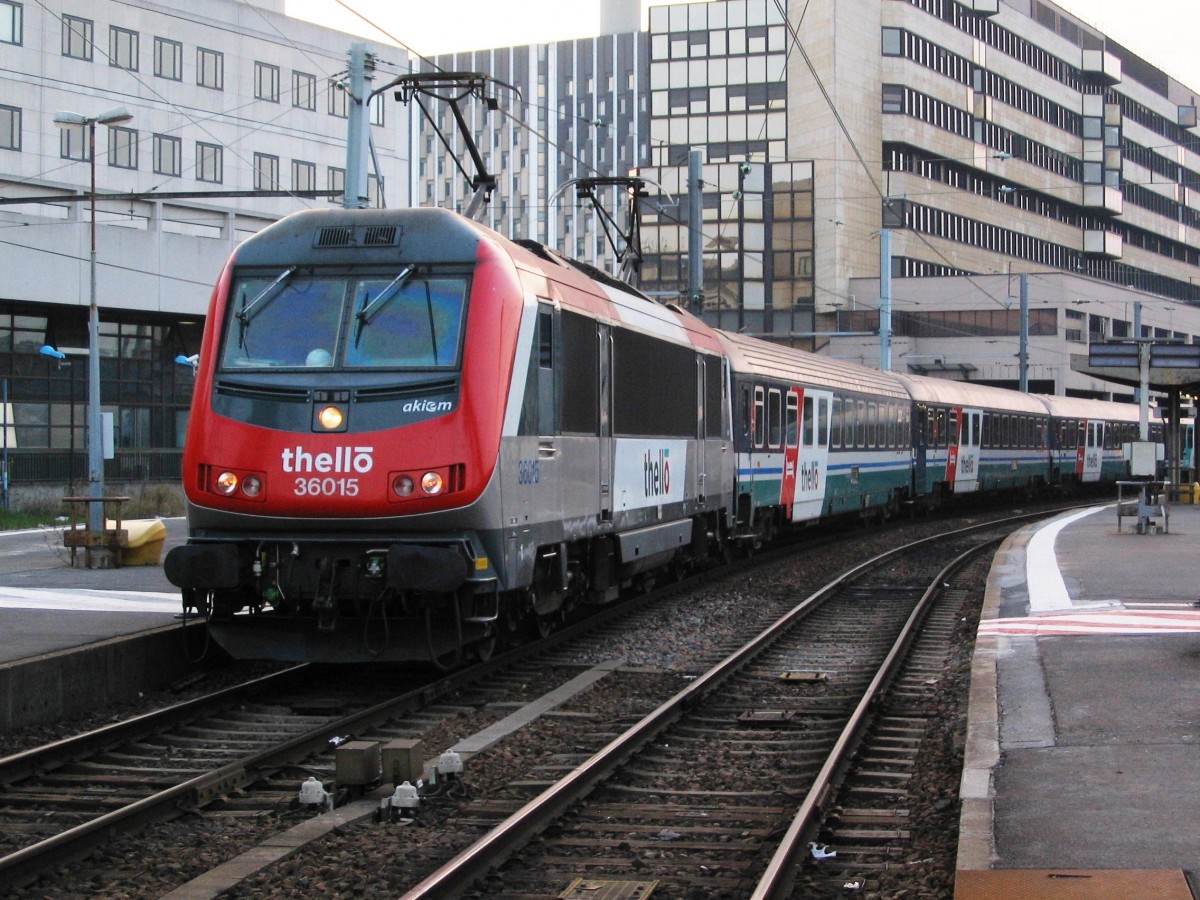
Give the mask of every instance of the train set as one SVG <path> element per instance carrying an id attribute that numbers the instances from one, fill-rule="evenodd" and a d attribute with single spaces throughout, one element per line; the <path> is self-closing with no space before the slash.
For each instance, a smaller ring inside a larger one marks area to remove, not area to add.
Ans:
<path id="1" fill-rule="evenodd" d="M 166 575 L 182 590 L 184 607 L 206 616 L 213 638 L 235 657 L 342 662 L 419 660 L 444 665 L 491 653 L 497 643 L 525 630 L 544 634 L 576 606 L 611 602 L 625 589 L 771 541 L 782 529 L 842 516 L 881 516 L 966 495 L 1112 481 L 1126 474 L 1125 446 L 1138 437 L 1138 408 L 1129 404 L 1027 394 L 970 383 L 874 370 L 711 327 L 681 308 L 652 301 L 624 283 L 530 241 L 513 241 L 446 209 L 311 210 L 286 217 L 237 247 L 214 289 L 199 360 L 183 464 L 190 537 L 165 559 Z"/>

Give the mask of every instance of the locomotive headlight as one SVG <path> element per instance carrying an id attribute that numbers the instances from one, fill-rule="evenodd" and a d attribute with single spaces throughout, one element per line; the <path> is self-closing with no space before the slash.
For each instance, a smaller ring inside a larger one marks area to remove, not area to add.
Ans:
<path id="1" fill-rule="evenodd" d="M 317 420 L 322 428 L 331 431 L 335 431 L 342 428 L 345 421 L 345 417 L 343 412 L 338 406 L 327 406 L 320 410 L 317 415 Z"/>
<path id="2" fill-rule="evenodd" d="M 237 489 L 239 478 L 234 472 L 224 471 L 215 480 L 215 489 L 220 493 L 227 495 L 232 495 Z"/>
<path id="3" fill-rule="evenodd" d="M 426 473 L 422 476 L 421 483 L 422 490 L 427 494 L 434 495 L 440 494 L 443 490 L 444 486 L 444 481 L 442 477 L 439 473 L 430 471 Z"/>
<path id="4" fill-rule="evenodd" d="M 416 485 L 414 479 L 409 475 L 403 474 L 396 477 L 393 481 L 393 489 L 398 496 L 403 497 L 407 497 L 411 495 L 415 489 Z"/>
<path id="5" fill-rule="evenodd" d="M 262 479 L 255 475 L 248 475 L 244 480 L 242 484 L 242 492 L 249 497 L 255 497 L 259 495 L 262 489 Z"/>

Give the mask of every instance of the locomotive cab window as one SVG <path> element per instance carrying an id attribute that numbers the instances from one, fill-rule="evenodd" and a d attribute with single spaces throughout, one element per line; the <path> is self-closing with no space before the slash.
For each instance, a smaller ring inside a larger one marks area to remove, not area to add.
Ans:
<path id="1" fill-rule="evenodd" d="M 417 274 L 411 265 L 392 271 L 366 276 L 300 271 L 295 267 L 279 271 L 240 275 L 232 286 L 221 365 L 223 369 L 306 367 L 444 368 L 458 366 L 467 291 L 466 277 Z"/>

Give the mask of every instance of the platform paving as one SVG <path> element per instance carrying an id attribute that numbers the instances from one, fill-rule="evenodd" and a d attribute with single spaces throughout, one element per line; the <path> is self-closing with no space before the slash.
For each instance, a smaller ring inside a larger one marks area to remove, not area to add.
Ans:
<path id="1" fill-rule="evenodd" d="M 1200 569 L 1196 562 L 1200 507 L 1176 505 L 1170 510 L 1169 531 L 1138 534 L 1127 516 L 1119 529 L 1114 506 L 1029 527 L 1007 541 L 993 565 L 975 655 L 962 798 L 957 900 L 1006 896 L 1016 870 L 1046 874 L 1033 897 L 1190 897 L 1195 886 L 1180 894 L 1200 856 L 1200 706 Z M 1095 872 L 1098 877 L 1067 875 L 1067 871 Z M 1129 893 L 1129 878 L 1143 886 Z M 1162 883 L 1173 885 L 1171 893 L 1160 893 Z"/>

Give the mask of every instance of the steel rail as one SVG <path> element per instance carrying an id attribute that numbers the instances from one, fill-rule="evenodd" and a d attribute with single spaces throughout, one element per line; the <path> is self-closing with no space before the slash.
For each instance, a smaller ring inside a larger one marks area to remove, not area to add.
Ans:
<path id="1" fill-rule="evenodd" d="M 809 596 L 752 640 L 650 713 L 579 766 L 402 895 L 401 900 L 444 900 L 462 895 L 477 880 L 509 858 L 550 823 L 583 798 L 642 747 L 678 719 L 688 707 L 698 701 L 783 636 L 785 632 L 828 599 L 837 590 L 896 557 L 932 543 L 1045 517 L 1045 510 L 977 524 L 915 541 L 885 552 L 851 568 Z"/>
<path id="2" fill-rule="evenodd" d="M 103 752 L 189 719 L 204 715 L 223 706 L 245 694 L 291 680 L 308 668 L 308 664 L 302 664 L 206 695 L 181 702 L 47 744 L 0 758 L 0 786 L 6 786 L 29 777 L 38 776 L 86 755 Z"/>
<path id="3" fill-rule="evenodd" d="M 895 642 L 844 727 L 806 795 L 749 900 L 784 900 L 791 896 L 796 864 L 830 796 L 836 781 L 842 777 L 858 744 L 873 719 L 878 700 L 884 695 L 903 663 L 920 626 L 947 579 L 985 549 L 997 543 L 997 538 L 980 543 L 956 557 L 935 576 L 900 631 Z"/>

